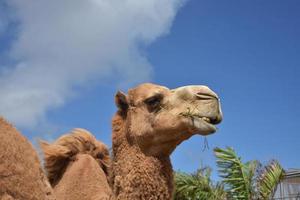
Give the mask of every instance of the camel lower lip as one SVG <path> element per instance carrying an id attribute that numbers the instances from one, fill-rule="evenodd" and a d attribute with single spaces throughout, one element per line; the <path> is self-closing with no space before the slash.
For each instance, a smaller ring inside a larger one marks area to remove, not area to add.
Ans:
<path id="1" fill-rule="evenodd" d="M 217 127 L 211 123 L 207 122 L 208 121 L 203 120 L 206 124 L 210 126 L 214 131 L 214 133 L 217 129 Z"/>
<path id="2" fill-rule="evenodd" d="M 201 130 L 200 134 L 205 135 L 211 134 L 216 132 L 217 131 L 217 127 L 214 125 L 208 122 L 205 118 L 201 117 L 202 118 L 194 118 L 195 122 L 194 120 L 193 123 L 195 127 L 197 130 Z M 206 131 L 204 133 L 203 130 L 204 128 L 202 127 L 205 127 Z"/>

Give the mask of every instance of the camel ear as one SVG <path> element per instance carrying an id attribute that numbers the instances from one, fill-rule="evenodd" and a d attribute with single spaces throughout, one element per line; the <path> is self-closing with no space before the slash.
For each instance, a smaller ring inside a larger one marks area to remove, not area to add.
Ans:
<path id="1" fill-rule="evenodd" d="M 125 110 L 126 112 L 129 106 L 126 94 L 122 93 L 124 92 L 118 91 L 115 96 L 115 102 L 116 106 L 120 109 L 119 110 L 124 112 Z"/>

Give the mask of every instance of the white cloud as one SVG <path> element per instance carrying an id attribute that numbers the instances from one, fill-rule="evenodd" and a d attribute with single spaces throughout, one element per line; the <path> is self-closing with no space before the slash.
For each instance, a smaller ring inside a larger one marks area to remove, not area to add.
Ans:
<path id="1" fill-rule="evenodd" d="M 116 76 L 121 77 L 120 82 L 138 82 L 147 80 L 151 77 L 152 67 L 143 54 L 141 47 L 147 45 L 168 32 L 177 11 L 184 0 L 50 0 L 6 0 L 7 4 L 14 10 L 19 23 L 17 39 L 13 44 L 9 54 L 11 61 L 15 64 L 5 68 L 0 75 L 0 113 L 19 126 L 26 127 L 34 127 L 45 115 L 48 109 L 64 105 L 69 98 L 74 95 L 74 86 L 85 86 L 88 81 Z"/>

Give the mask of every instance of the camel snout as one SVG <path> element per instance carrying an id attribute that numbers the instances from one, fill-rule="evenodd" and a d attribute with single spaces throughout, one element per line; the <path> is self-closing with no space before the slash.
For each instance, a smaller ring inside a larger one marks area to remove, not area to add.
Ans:
<path id="1" fill-rule="evenodd" d="M 195 107 L 198 109 L 204 104 L 209 105 L 209 113 L 207 117 L 211 118 L 210 119 L 210 123 L 215 125 L 221 123 L 223 116 L 221 108 L 221 105 L 219 96 L 213 90 L 208 87 L 204 85 L 192 85 L 188 86 L 182 87 L 179 89 L 183 90 L 191 96 L 195 96 L 191 98 L 197 100 L 201 104 Z"/>

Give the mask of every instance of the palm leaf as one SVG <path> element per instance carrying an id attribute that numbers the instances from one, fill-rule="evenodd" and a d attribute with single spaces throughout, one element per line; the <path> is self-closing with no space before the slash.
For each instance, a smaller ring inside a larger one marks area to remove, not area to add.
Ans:
<path id="1" fill-rule="evenodd" d="M 217 158 L 217 165 L 219 169 L 219 173 L 222 178 L 224 183 L 226 184 L 226 188 L 231 198 L 237 200 L 250 200 L 252 196 L 252 186 L 254 174 L 256 166 L 256 161 L 252 161 L 245 164 L 241 163 L 241 158 L 237 156 L 235 152 L 232 148 L 229 147 L 225 149 L 215 148 L 214 151 Z"/>
<path id="2" fill-rule="evenodd" d="M 265 166 L 263 171 L 258 177 L 258 187 L 260 198 L 261 199 L 266 200 L 271 198 L 278 184 L 282 178 L 284 174 L 284 171 L 280 164 L 279 165 L 278 161 L 272 161 L 269 165 Z"/>
<path id="3" fill-rule="evenodd" d="M 220 182 L 215 185 L 213 184 L 210 178 L 211 173 L 211 169 L 206 167 L 207 168 L 202 168 L 197 171 L 196 173 L 190 174 L 180 172 L 176 172 L 175 175 L 175 184 L 176 188 L 175 193 L 175 200 L 222 200 L 226 199 L 226 194 L 223 186 Z"/>

